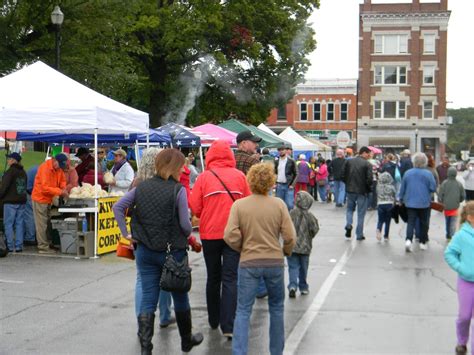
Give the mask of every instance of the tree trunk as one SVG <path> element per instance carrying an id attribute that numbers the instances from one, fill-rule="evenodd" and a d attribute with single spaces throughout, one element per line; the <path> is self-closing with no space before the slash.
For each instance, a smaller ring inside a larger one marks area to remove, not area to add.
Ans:
<path id="1" fill-rule="evenodd" d="M 165 86 L 165 82 L 167 67 L 165 60 L 161 58 L 153 61 L 153 67 L 147 68 L 150 74 L 151 86 L 149 106 L 150 126 L 152 128 L 157 128 L 163 124 L 163 119 L 166 113 L 166 105 L 168 100 L 168 96 L 166 91 L 164 90 Z"/>

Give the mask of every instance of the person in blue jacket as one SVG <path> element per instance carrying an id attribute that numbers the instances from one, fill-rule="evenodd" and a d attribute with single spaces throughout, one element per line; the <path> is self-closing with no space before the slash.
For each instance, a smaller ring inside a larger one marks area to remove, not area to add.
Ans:
<path id="1" fill-rule="evenodd" d="M 456 354 L 466 354 L 472 317 L 474 310 L 474 201 L 470 201 L 462 208 L 460 223 L 460 230 L 456 233 L 446 249 L 444 255 L 446 261 L 452 269 L 458 273 L 458 280 L 457 285 L 459 305 L 458 317 L 456 321 L 457 343 L 455 350 Z M 474 341 L 473 334 L 471 334 L 471 353 L 474 348 Z M 471 333 L 474 332 L 474 323 L 473 323 Z"/>

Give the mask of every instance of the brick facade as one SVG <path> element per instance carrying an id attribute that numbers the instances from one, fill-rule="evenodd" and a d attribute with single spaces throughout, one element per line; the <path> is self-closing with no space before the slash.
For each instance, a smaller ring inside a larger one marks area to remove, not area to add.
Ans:
<path id="1" fill-rule="evenodd" d="M 356 129 L 357 105 L 357 81 L 349 79 L 345 80 L 336 79 L 334 80 L 309 80 L 305 83 L 297 86 L 295 95 L 291 101 L 282 108 L 273 110 L 267 120 L 267 125 L 276 132 L 280 132 L 285 128 L 289 126 L 299 132 L 318 139 L 322 142 L 332 146 L 336 146 L 336 136 L 339 131 L 346 131 L 353 138 L 354 142 L 357 134 Z M 328 108 L 333 106 L 333 119 L 328 119 Z M 306 106 L 306 121 L 300 110 Z M 315 109 L 319 106 L 319 120 Z M 346 108 L 345 112 L 341 112 L 342 108 Z"/>
<path id="2" fill-rule="evenodd" d="M 415 151 L 431 152 L 439 161 L 440 155 L 444 153 L 447 140 L 446 87 L 447 30 L 450 14 L 446 0 L 429 3 L 421 3 L 417 0 L 407 4 L 374 4 L 369 0 L 365 0 L 360 6 L 359 50 L 358 129 L 358 146 L 373 145 L 397 152 L 405 148 Z M 432 48 L 430 40 L 434 40 L 434 51 L 425 52 L 425 48 Z M 430 75 L 434 70 L 434 77 Z"/>

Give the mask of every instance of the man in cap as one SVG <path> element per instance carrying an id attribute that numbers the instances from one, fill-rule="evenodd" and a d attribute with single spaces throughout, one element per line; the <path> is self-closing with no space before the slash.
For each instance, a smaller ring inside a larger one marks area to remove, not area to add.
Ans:
<path id="1" fill-rule="evenodd" d="M 277 177 L 276 196 L 282 199 L 286 204 L 289 210 L 293 209 L 294 199 L 294 192 L 293 185 L 295 181 L 297 173 L 295 161 L 288 155 L 288 150 L 292 148 L 285 146 L 279 146 L 278 149 L 279 157 L 275 165 L 275 173 Z"/>
<path id="2" fill-rule="evenodd" d="M 64 154 L 60 153 L 53 158 L 43 163 L 39 166 L 34 185 L 32 195 L 32 201 L 36 230 L 36 236 L 38 244 L 38 250 L 40 254 L 52 254 L 56 252 L 50 249 L 47 234 L 47 228 L 50 217 L 50 211 L 53 198 L 57 196 L 65 197 L 69 196 L 66 189 L 66 179 L 64 171 L 67 167 L 68 157 Z"/>
<path id="3" fill-rule="evenodd" d="M 81 160 L 81 163 L 76 166 L 76 170 L 79 180 L 79 185 L 82 185 L 82 182 L 84 177 L 90 169 L 89 166 L 91 165 L 89 164 L 94 162 L 94 158 L 93 157 L 90 153 L 89 149 L 84 147 L 80 147 L 77 151 L 75 155 L 75 156 Z"/>
<path id="4" fill-rule="evenodd" d="M 258 159 L 253 155 L 257 153 L 258 144 L 262 139 L 251 132 L 251 131 L 248 130 L 241 132 L 237 135 L 236 139 L 238 146 L 238 150 L 235 152 L 236 168 L 241 171 L 246 175 L 251 166 L 259 163 L 259 159 Z"/>
<path id="5" fill-rule="evenodd" d="M 113 152 L 114 158 L 114 165 L 111 172 L 114 176 L 114 181 L 109 184 L 109 192 L 114 193 L 121 192 L 126 193 L 129 189 L 134 179 L 134 171 L 130 164 L 128 163 L 127 158 L 127 152 L 122 149 L 118 149 Z"/>
<path id="6" fill-rule="evenodd" d="M 346 187 L 347 204 L 345 234 L 346 240 L 350 240 L 353 221 L 353 214 L 357 207 L 357 221 L 356 236 L 357 240 L 364 240 L 365 238 L 363 234 L 364 220 L 368 205 L 368 195 L 371 190 L 373 181 L 372 166 L 368 161 L 370 157 L 371 152 L 369 148 L 364 146 L 359 149 L 359 155 L 353 159 L 347 160 L 343 166 L 342 177 Z"/>
<path id="7" fill-rule="evenodd" d="M 15 251 L 22 252 L 23 246 L 23 241 L 25 232 L 24 225 L 24 216 L 27 197 L 26 191 L 27 177 L 22 165 L 20 164 L 21 158 L 20 154 L 14 152 L 7 156 L 7 163 L 9 167 L 3 176 L 0 188 L 0 200 L 3 204 L 3 215 L 5 235 L 7 240 L 7 248 L 9 252 Z M 15 235 L 15 242 L 12 240 Z"/>

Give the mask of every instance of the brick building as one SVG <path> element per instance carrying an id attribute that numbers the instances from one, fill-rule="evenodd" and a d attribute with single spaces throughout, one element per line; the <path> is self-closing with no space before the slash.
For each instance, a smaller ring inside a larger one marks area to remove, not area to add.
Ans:
<path id="1" fill-rule="evenodd" d="M 273 110 L 267 120 L 267 125 L 273 130 L 278 133 L 290 126 L 298 132 L 316 138 L 327 145 L 336 146 L 336 134 L 341 131 L 346 131 L 354 141 L 356 134 L 357 100 L 356 96 L 357 88 L 357 80 L 353 79 L 335 79 L 333 80 L 308 80 L 303 84 L 297 86 L 295 95 L 291 101 L 283 107 Z"/>
<path id="2" fill-rule="evenodd" d="M 380 4 L 365 0 L 360 6 L 360 15 L 358 111 L 358 146 L 371 145 L 380 147 L 387 151 L 391 150 L 397 152 L 405 148 L 415 151 L 430 152 L 439 160 L 440 155 L 444 153 L 447 140 L 446 89 L 447 43 L 447 31 L 450 15 L 447 0 L 435 1 L 428 3 L 414 0 L 410 3 L 400 3 Z"/>

